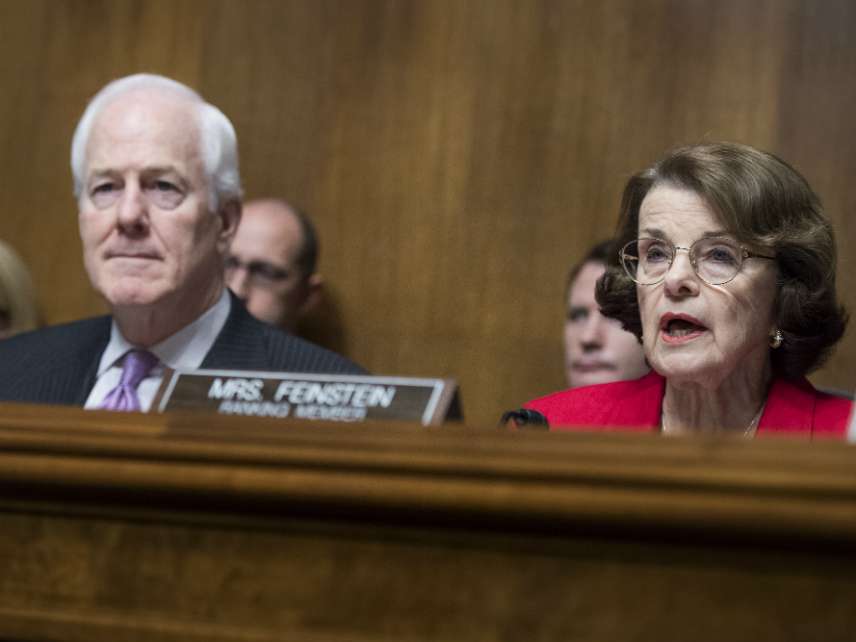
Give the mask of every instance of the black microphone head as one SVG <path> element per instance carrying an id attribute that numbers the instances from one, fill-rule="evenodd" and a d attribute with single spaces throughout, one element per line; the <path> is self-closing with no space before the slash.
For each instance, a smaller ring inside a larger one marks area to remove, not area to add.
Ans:
<path id="1" fill-rule="evenodd" d="M 519 408 L 521 409 L 504 412 L 500 421 L 500 425 L 504 427 L 508 427 L 510 422 L 514 428 L 526 428 L 549 429 L 549 424 L 545 416 L 537 411 L 525 408 Z"/>

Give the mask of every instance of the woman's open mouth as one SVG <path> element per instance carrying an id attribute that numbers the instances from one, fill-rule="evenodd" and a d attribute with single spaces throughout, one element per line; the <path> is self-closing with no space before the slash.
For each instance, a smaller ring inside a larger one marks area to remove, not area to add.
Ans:
<path id="1" fill-rule="evenodd" d="M 689 315 L 668 313 L 661 317 L 660 330 L 661 339 L 666 343 L 673 344 L 679 344 L 691 341 L 699 337 L 709 330 L 699 320 Z"/>

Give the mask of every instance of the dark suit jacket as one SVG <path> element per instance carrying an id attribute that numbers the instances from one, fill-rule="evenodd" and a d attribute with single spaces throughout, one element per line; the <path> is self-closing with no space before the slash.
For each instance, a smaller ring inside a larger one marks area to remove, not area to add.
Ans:
<path id="1" fill-rule="evenodd" d="M 666 379 L 653 371 L 639 379 L 602 384 L 561 391 L 529 402 L 523 407 L 541 412 L 555 429 L 581 429 L 595 430 L 610 429 L 655 432 L 659 430 Z M 846 433 L 847 423 L 854 404 L 850 400 L 818 391 L 805 379 L 791 381 L 776 377 L 772 382 L 757 430 L 757 436 L 772 434 L 800 434 L 815 437 L 843 438 Z"/>
<path id="2" fill-rule="evenodd" d="M 111 316 L 103 316 L 46 328 L 0 341 L 0 401 L 76 405 L 83 406 L 94 384 L 100 358 L 109 341 L 111 324 Z M 231 310 L 224 326 L 202 364 L 202 368 L 337 374 L 365 374 L 365 370 L 341 356 L 263 323 L 252 317 L 238 299 L 233 296 Z"/>

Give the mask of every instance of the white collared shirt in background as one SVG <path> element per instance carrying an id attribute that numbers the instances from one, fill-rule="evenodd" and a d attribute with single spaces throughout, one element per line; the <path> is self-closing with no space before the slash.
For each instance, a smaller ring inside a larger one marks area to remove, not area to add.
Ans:
<path id="1" fill-rule="evenodd" d="M 165 366 L 175 369 L 198 369 L 225 324 L 231 308 L 231 302 L 228 292 L 225 287 L 217 303 L 196 320 L 148 350 L 159 358 L 160 363 L 154 367 L 138 386 L 137 392 L 142 412 L 147 412 L 161 383 Z M 123 357 L 130 350 L 139 348 L 123 338 L 114 319 L 112 323 L 110 340 L 101 358 L 96 377 L 96 382 L 84 405 L 85 409 L 95 409 L 101 404 L 111 390 L 117 386 L 121 378 Z"/>

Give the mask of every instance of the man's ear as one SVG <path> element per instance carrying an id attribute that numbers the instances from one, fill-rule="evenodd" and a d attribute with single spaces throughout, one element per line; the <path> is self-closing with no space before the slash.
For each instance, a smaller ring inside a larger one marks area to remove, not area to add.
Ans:
<path id="1" fill-rule="evenodd" d="M 242 208 L 241 202 L 237 200 L 230 200 L 222 205 L 217 214 L 221 223 L 218 242 L 221 252 L 225 253 L 228 249 L 240 223 Z"/>
<path id="2" fill-rule="evenodd" d="M 310 312 L 318 306 L 323 296 L 324 279 L 322 275 L 318 273 L 314 273 L 306 280 L 305 287 L 305 296 L 299 310 L 299 316 L 302 316 Z"/>

